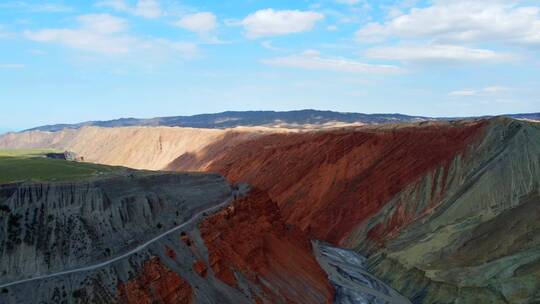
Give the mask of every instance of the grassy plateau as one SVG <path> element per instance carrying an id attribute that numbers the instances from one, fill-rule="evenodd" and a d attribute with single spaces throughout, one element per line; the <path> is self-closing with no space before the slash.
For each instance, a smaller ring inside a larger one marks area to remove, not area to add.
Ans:
<path id="1" fill-rule="evenodd" d="M 73 181 L 97 177 L 101 177 L 127 170 L 126 168 L 109 166 L 87 163 L 46 158 L 45 154 L 60 151 L 48 150 L 0 150 L 0 184 L 25 181 Z"/>

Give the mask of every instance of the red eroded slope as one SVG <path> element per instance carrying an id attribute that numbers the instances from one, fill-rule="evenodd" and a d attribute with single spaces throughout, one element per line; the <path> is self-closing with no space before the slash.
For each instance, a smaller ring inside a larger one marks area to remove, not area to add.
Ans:
<path id="1" fill-rule="evenodd" d="M 320 267 L 312 253 L 311 243 L 301 231 L 286 225 L 282 219 L 277 205 L 270 199 L 266 193 L 259 190 L 252 189 L 247 197 L 236 200 L 231 206 L 208 218 L 200 224 L 201 234 L 208 248 L 210 265 L 216 276 L 230 286 L 237 287 L 238 283 L 234 273 L 239 273 L 251 282 L 258 286 L 262 293 L 253 295 L 270 303 L 331 303 L 333 296 L 333 289 L 328 280 L 325 273 Z"/>
<path id="2" fill-rule="evenodd" d="M 176 273 L 172 271 L 162 264 L 159 258 L 154 258 L 145 263 L 142 271 L 137 277 L 130 281 L 120 284 L 118 288 L 120 301 L 121 303 L 138 304 L 164 303 L 165 304 L 187 304 L 192 303 L 192 287 Z"/>
<path id="3" fill-rule="evenodd" d="M 382 208 L 391 198 L 429 172 L 438 168 L 447 168 L 456 155 L 465 152 L 468 145 L 482 136 L 486 121 L 477 121 L 465 123 L 438 123 L 388 129 L 347 129 L 336 131 L 278 134 L 263 136 L 237 145 L 216 158 L 205 170 L 220 172 L 233 182 L 247 182 L 268 192 L 272 200 L 276 201 L 287 222 L 307 231 L 315 238 L 342 245 L 347 236 L 365 220 Z M 409 221 L 396 221 L 396 225 L 405 224 Z"/>

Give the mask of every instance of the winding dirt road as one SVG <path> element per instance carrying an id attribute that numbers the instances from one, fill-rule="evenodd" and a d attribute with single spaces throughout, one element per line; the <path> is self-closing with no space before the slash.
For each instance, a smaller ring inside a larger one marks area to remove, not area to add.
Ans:
<path id="1" fill-rule="evenodd" d="M 193 216 L 187 221 L 151 239 L 131 250 L 123 254 L 102 262 L 92 265 L 82 267 L 39 276 L 23 279 L 7 283 L 1 284 L 0 288 L 4 288 L 28 282 L 45 279 L 56 277 L 69 274 L 94 270 L 111 264 L 127 257 L 142 250 L 158 240 L 191 224 L 203 216 L 203 214 L 215 211 L 227 205 L 238 195 L 234 191 L 230 198 L 223 202 L 217 205 L 201 211 Z"/>

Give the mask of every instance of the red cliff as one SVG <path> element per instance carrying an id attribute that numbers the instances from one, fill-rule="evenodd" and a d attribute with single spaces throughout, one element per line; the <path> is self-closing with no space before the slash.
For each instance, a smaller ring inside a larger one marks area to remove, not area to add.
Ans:
<path id="1" fill-rule="evenodd" d="M 324 272 L 320 267 L 312 253 L 311 243 L 302 232 L 286 224 L 282 219 L 278 207 L 263 191 L 253 189 L 247 197 L 236 200 L 232 205 L 204 221 L 200 226 L 201 234 L 209 251 L 210 266 L 218 278 L 231 286 L 237 286 L 236 272 L 240 274 L 258 287 L 263 292 L 254 296 L 260 298 L 269 303 L 279 303 L 284 300 L 294 303 L 331 303 L 333 295 L 333 290 Z"/>
<path id="2" fill-rule="evenodd" d="M 159 258 L 154 258 L 146 262 L 141 273 L 135 278 L 127 282 L 120 284 L 118 288 L 120 301 L 121 303 L 138 304 L 149 304 L 153 303 L 174 304 L 187 304 L 192 303 L 192 287 L 176 273 L 172 271 L 162 264 Z"/>
<path id="3" fill-rule="evenodd" d="M 204 170 L 220 172 L 233 182 L 245 182 L 267 191 L 272 200 L 277 202 L 286 221 L 310 233 L 312 237 L 338 244 L 342 243 L 355 228 L 382 208 L 391 198 L 429 172 L 441 168 L 447 168 L 456 155 L 465 153 L 467 146 L 483 133 L 485 122 L 478 121 L 465 123 L 439 123 L 393 128 L 366 128 L 316 132 L 275 134 L 264 136 L 238 144 L 213 160 Z M 403 225 L 412 220 L 405 217 L 393 220 L 395 226 Z M 384 229 L 398 229 L 393 227 Z"/>

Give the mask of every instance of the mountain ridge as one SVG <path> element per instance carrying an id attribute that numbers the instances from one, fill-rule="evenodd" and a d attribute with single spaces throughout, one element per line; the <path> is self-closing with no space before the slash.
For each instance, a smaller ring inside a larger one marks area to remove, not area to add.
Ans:
<path id="1" fill-rule="evenodd" d="M 310 126 L 322 126 L 326 124 L 344 123 L 349 124 L 375 124 L 405 122 L 483 118 L 489 118 L 497 115 L 462 117 L 435 117 L 410 115 L 395 113 L 374 113 L 370 114 L 351 112 L 339 112 L 323 110 L 304 109 L 291 111 L 228 111 L 216 113 L 191 115 L 192 116 L 174 116 L 147 118 L 121 118 L 110 120 L 103 120 L 89 121 L 71 124 L 56 124 L 40 126 L 28 129 L 23 131 L 48 131 L 53 132 L 65 129 L 77 129 L 87 126 L 110 127 L 145 126 L 164 126 L 221 129 L 243 126 L 276 126 L 288 128 L 294 128 Z M 540 120 L 540 112 L 534 113 L 505 114 L 500 116 L 506 116 L 518 119 Z"/>

